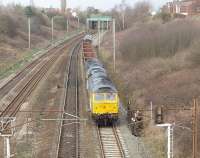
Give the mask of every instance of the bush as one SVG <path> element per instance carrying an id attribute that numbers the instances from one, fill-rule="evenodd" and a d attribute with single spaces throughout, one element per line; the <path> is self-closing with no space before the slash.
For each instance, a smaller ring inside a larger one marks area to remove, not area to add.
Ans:
<path id="1" fill-rule="evenodd" d="M 0 34 L 8 35 L 8 36 L 12 37 L 16 35 L 17 29 L 17 25 L 14 21 L 10 16 L 6 15 L 2 14 L 4 15 L 0 15 L 0 23 L 1 21 L 0 26 Z"/>
<path id="2" fill-rule="evenodd" d="M 40 19 L 39 19 L 35 16 L 31 18 L 31 33 L 40 34 L 41 32 L 41 28 Z M 27 31 L 28 31 L 28 30 L 27 29 Z"/>
<path id="3" fill-rule="evenodd" d="M 163 23 L 169 22 L 170 21 L 172 17 L 171 18 L 171 14 L 163 12 L 159 13 L 156 15 L 156 18 L 158 18 L 162 19 Z"/>
<path id="4" fill-rule="evenodd" d="M 56 27 L 56 28 L 61 29 L 66 29 L 67 27 L 67 21 L 65 17 L 63 16 L 55 16 L 54 19 Z"/>
<path id="5" fill-rule="evenodd" d="M 143 25 L 138 29 L 133 29 L 127 32 L 125 36 L 123 41 L 120 46 L 120 51 L 122 52 L 122 56 L 126 59 L 132 62 L 133 61 L 137 61 L 148 58 L 155 57 L 170 57 L 174 56 L 177 52 L 181 50 L 189 47 L 193 41 L 200 37 L 200 32 L 199 27 L 197 23 L 191 20 L 177 20 L 165 24 L 155 23 L 147 24 Z"/>
<path id="6" fill-rule="evenodd" d="M 198 42 L 195 42 L 191 48 L 191 52 L 189 56 L 189 60 L 190 60 L 192 64 L 196 66 L 196 65 L 200 65 L 200 41 L 196 41 Z"/>
<path id="7" fill-rule="evenodd" d="M 48 26 L 48 17 L 40 11 L 39 11 L 35 9 L 34 11 L 34 15 L 37 20 L 41 25 Z"/>

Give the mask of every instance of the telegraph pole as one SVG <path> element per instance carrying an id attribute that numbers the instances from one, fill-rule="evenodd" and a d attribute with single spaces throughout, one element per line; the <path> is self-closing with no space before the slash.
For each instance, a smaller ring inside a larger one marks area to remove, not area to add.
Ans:
<path id="1" fill-rule="evenodd" d="M 29 45 L 29 50 L 31 47 L 31 18 L 33 14 L 33 12 L 31 6 L 27 7 L 26 6 L 25 13 L 28 19 L 28 37 L 29 43 L 28 41 Z"/>
<path id="2" fill-rule="evenodd" d="M 32 18 L 28 17 L 28 29 L 29 43 L 29 50 L 31 47 L 31 19 Z"/>
<path id="3" fill-rule="evenodd" d="M 53 46 L 54 36 L 54 19 L 55 13 L 53 12 L 49 12 L 47 15 L 48 17 L 51 21 L 51 40 Z"/>
<path id="4" fill-rule="evenodd" d="M 67 18 L 67 34 L 69 31 L 69 20 Z"/>
<path id="5" fill-rule="evenodd" d="M 87 18 L 86 25 L 86 30 L 89 31 L 89 20 Z"/>
<path id="6" fill-rule="evenodd" d="M 115 23 L 115 19 L 113 19 L 113 67 L 114 73 L 116 70 L 116 32 Z"/>
<path id="7" fill-rule="evenodd" d="M 12 137 L 14 133 L 13 124 L 16 119 L 17 118 L 11 117 L 0 117 L 0 136 L 4 138 L 4 157 L 7 158 L 11 158 L 11 154 L 10 141 L 10 137 Z"/>
<path id="8" fill-rule="evenodd" d="M 151 120 L 153 120 L 153 104 L 151 100 L 150 104 L 151 116 Z"/>
<path id="9" fill-rule="evenodd" d="M 125 28 L 125 13 L 123 9 L 122 16 L 123 27 L 123 31 Z"/>
<path id="10" fill-rule="evenodd" d="M 107 31 L 109 30 L 109 23 L 108 19 L 106 23 Z"/>
<path id="11" fill-rule="evenodd" d="M 51 19 L 52 31 L 52 43 L 53 45 L 54 37 L 54 18 L 53 15 Z"/>
<path id="12" fill-rule="evenodd" d="M 193 158 L 197 158 L 197 150 L 198 152 L 197 147 L 197 143 L 198 135 L 197 137 L 198 132 L 198 128 L 197 124 L 198 116 L 197 118 L 198 112 L 198 108 L 197 110 L 198 103 L 197 99 L 194 99 L 193 104 Z"/>
<path id="13" fill-rule="evenodd" d="M 80 28 L 80 21 L 78 16 L 77 15 L 78 23 L 78 31 Z"/>
<path id="14" fill-rule="evenodd" d="M 100 52 L 100 46 L 101 38 L 100 35 L 101 37 L 100 26 L 100 19 L 98 22 L 98 49 Z"/>

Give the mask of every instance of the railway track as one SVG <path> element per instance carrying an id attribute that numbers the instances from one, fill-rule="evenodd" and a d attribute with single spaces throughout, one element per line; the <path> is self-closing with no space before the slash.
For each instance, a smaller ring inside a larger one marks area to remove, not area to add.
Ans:
<path id="1" fill-rule="evenodd" d="M 79 91 L 78 62 L 78 55 L 80 48 L 80 43 L 79 41 L 72 51 L 68 67 L 68 72 L 66 82 L 66 86 L 63 111 L 67 112 L 62 114 L 62 119 L 60 131 L 59 140 L 57 151 L 57 158 L 64 158 L 68 157 L 73 158 L 78 158 L 80 157 L 79 148 L 79 123 L 78 119 L 79 115 Z"/>
<path id="2" fill-rule="evenodd" d="M 55 54 L 59 52 L 64 48 L 66 47 L 66 42 L 53 48 L 49 50 L 38 58 L 33 61 L 24 68 L 19 72 L 10 80 L 4 85 L 1 87 L 0 88 L 0 100 L 10 92 L 12 88 L 25 77 L 26 77 L 29 72 L 33 70 L 36 66 L 45 60 L 48 60 L 47 57 L 53 54 Z M 70 38 L 67 42 L 68 43 L 70 42 Z M 77 37 L 74 38 L 77 39 Z"/>
<path id="3" fill-rule="evenodd" d="M 47 72 L 59 57 L 59 56 L 66 51 L 63 50 L 70 46 L 70 44 L 77 40 L 81 38 L 80 34 L 79 36 L 72 39 L 65 44 L 55 50 L 56 49 L 51 50 L 51 53 L 48 53 L 48 55 L 43 55 L 42 58 L 45 56 L 48 56 L 43 60 L 39 59 L 39 60 L 32 63 L 23 70 L 23 72 L 19 73 L 16 77 L 6 84 L 3 88 L 4 90 L 6 87 L 10 90 L 11 86 L 15 85 L 15 83 L 20 81 L 21 79 L 23 83 L 23 84 L 18 87 L 16 95 L 10 101 L 8 105 L 6 105 L 6 106 L 0 114 L 0 117 L 12 117 L 16 116 L 16 115 L 20 109 L 23 103 L 35 88 L 39 82 L 45 75 Z M 33 67 L 35 70 L 25 78 L 26 72 L 31 70 Z M 38 61 L 42 60 L 41 61 L 41 62 Z M 1 92 L 2 88 L 0 91 Z"/>
<path id="4" fill-rule="evenodd" d="M 122 139 L 116 126 L 113 125 L 112 127 L 105 127 L 97 126 L 97 135 L 98 135 L 102 158 L 125 158 L 129 157 L 127 151 L 123 149 L 124 143 L 122 140 Z"/>

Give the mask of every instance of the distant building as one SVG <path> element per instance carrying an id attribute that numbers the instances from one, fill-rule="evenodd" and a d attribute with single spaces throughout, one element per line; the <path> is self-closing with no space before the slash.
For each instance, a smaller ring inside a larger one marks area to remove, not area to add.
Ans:
<path id="1" fill-rule="evenodd" d="M 200 0 L 175 0 L 172 2 L 168 2 L 163 6 L 162 11 L 167 13 L 174 14 L 180 14 L 186 16 L 198 15 L 199 14 L 200 16 Z"/>

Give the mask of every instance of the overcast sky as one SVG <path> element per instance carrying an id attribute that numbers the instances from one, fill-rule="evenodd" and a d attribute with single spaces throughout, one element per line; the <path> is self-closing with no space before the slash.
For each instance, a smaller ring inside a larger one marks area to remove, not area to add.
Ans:
<path id="1" fill-rule="evenodd" d="M 120 0 L 67 0 L 68 6 L 68 7 L 73 8 L 79 7 L 83 9 L 87 7 L 88 6 L 94 6 L 94 7 L 102 10 L 106 10 L 111 8 L 115 6 L 114 5 L 118 4 L 122 1 Z M 60 7 L 60 0 L 34 0 L 34 4 L 37 6 L 44 7 L 56 7 L 56 8 Z M 24 5 L 28 5 L 30 0 L 0 0 L 0 3 L 6 4 L 14 2 L 15 3 L 19 3 Z M 171 0 L 149 0 L 156 9 L 157 9 L 166 2 Z M 126 0 L 127 3 L 131 5 L 134 5 L 134 3 L 140 1 L 144 1 L 142 0 Z"/>

